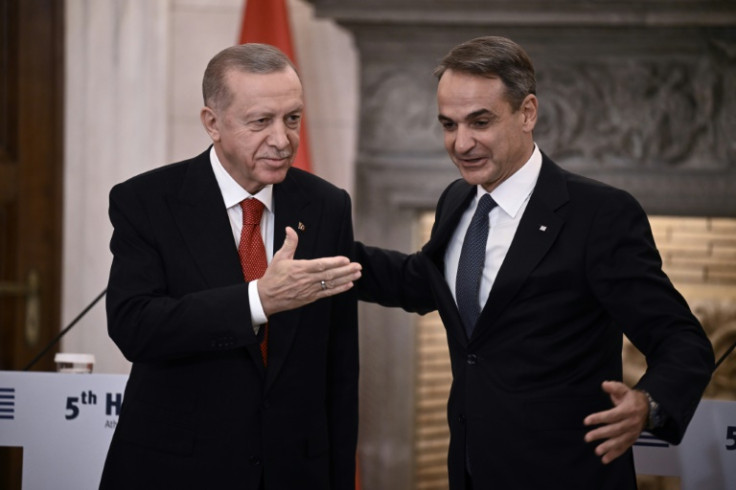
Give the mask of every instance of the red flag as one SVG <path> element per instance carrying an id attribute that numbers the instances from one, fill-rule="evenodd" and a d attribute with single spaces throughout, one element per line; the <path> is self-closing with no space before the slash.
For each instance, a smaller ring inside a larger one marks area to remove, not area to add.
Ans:
<path id="1" fill-rule="evenodd" d="M 294 54 L 287 7 L 284 0 L 246 0 L 239 42 L 243 44 L 252 42 L 270 44 L 280 49 L 297 65 Z M 308 139 L 306 124 L 306 118 L 303 117 L 301 122 L 300 145 L 294 163 L 295 167 L 311 172 Z"/>

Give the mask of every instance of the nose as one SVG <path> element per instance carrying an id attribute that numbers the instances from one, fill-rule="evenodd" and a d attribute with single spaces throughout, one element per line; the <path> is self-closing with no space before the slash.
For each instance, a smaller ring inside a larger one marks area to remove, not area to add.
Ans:
<path id="1" fill-rule="evenodd" d="M 288 132 L 291 131 L 287 127 L 284 122 L 280 120 L 276 120 L 272 126 L 269 134 L 268 143 L 271 146 L 281 151 L 289 147 L 290 143 Z"/>
<path id="2" fill-rule="evenodd" d="M 471 130 L 464 125 L 458 125 L 457 129 L 454 134 L 454 140 L 453 144 L 455 152 L 461 154 L 465 153 L 472 150 L 475 145 L 475 141 L 472 130 Z"/>

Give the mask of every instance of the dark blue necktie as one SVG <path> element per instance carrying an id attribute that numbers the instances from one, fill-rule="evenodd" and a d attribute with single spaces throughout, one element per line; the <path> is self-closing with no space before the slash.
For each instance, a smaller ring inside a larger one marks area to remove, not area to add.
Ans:
<path id="1" fill-rule="evenodd" d="M 489 229 L 489 213 L 497 205 L 489 194 L 484 194 L 479 201 L 477 208 L 472 218 L 463 242 L 458 267 L 456 282 L 456 297 L 458 308 L 469 340 L 481 311 L 479 295 L 481 279 L 484 266 L 486 245 Z"/>

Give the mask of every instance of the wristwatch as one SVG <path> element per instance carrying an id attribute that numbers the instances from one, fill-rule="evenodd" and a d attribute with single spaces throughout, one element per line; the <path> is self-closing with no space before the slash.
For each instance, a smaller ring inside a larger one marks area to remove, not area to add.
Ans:
<path id="1" fill-rule="evenodd" d="M 664 421 L 663 420 L 662 412 L 660 406 L 651 396 L 647 391 L 643 390 L 639 390 L 647 397 L 649 407 L 648 418 L 647 424 L 645 428 L 647 430 L 652 430 L 658 428 L 662 426 Z"/>

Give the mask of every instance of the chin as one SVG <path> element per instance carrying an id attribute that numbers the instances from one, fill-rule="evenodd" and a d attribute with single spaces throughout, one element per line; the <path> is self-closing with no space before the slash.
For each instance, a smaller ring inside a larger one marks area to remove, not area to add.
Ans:
<path id="1" fill-rule="evenodd" d="M 485 184 L 488 180 L 488 176 L 479 169 L 474 171 L 473 170 L 461 169 L 460 172 L 461 176 L 468 184 L 473 185 L 481 185 Z"/>
<path id="2" fill-rule="evenodd" d="M 283 181 L 285 178 L 290 166 L 285 167 L 280 169 L 275 169 L 268 172 L 264 176 L 263 181 L 269 184 L 277 184 Z"/>

